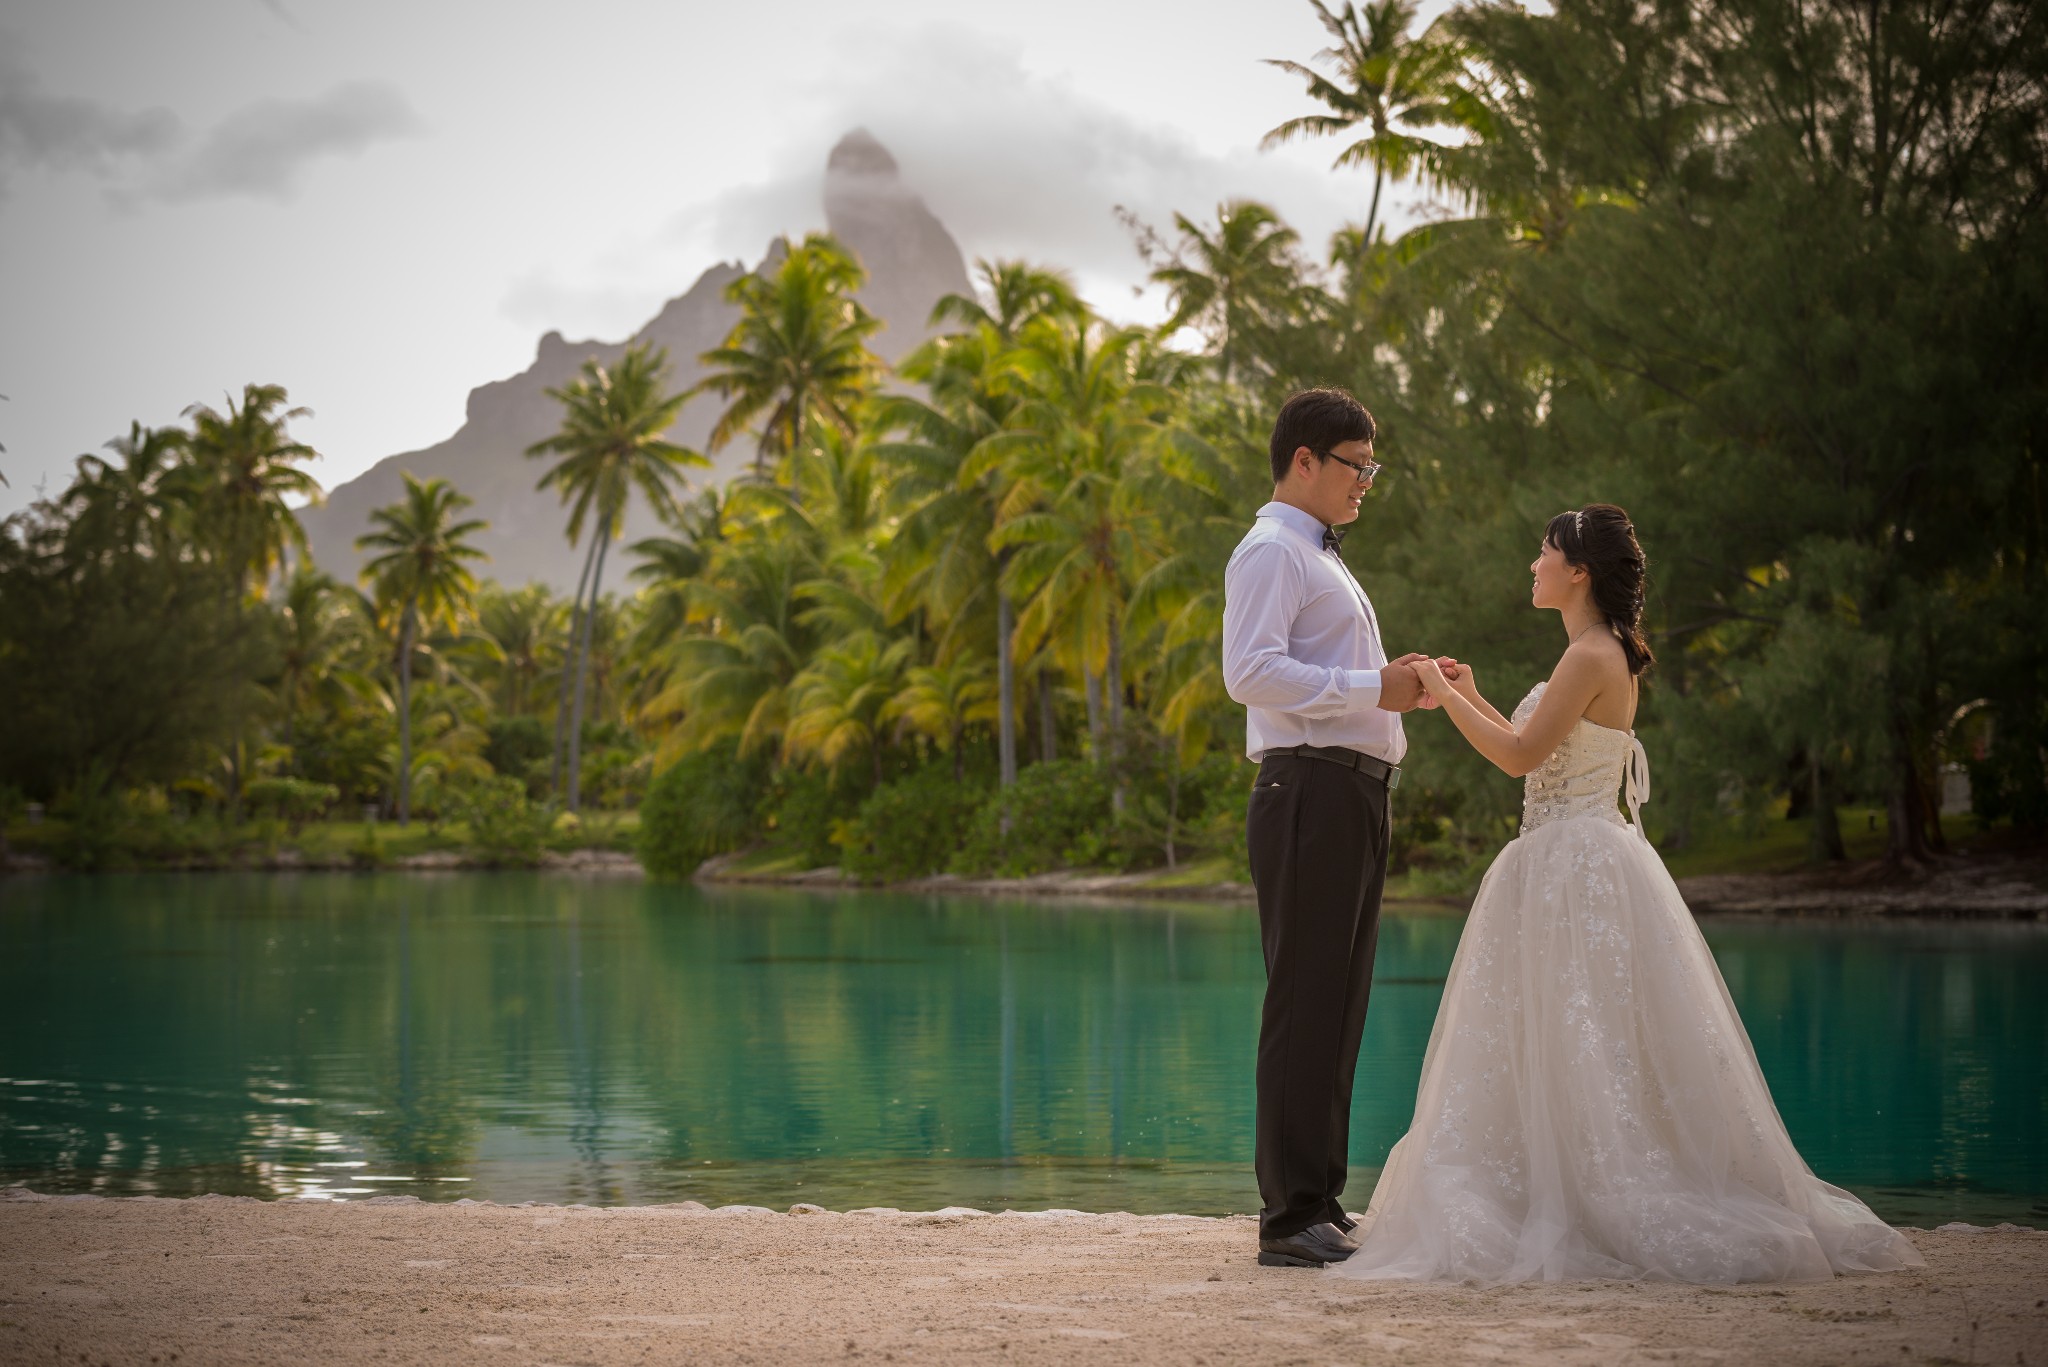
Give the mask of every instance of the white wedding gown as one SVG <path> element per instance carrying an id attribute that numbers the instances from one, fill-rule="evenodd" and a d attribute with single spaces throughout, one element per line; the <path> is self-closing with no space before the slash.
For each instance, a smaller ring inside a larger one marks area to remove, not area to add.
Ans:
<path id="1" fill-rule="evenodd" d="M 1632 813 L 1648 794 L 1647 762 L 1634 735 L 1580 720 L 1554 754 L 1526 778 L 1522 829 L 1489 869 L 1469 915 L 1428 1045 L 1412 1125 L 1390 1154 L 1358 1232 L 1362 1247 L 1331 1272 L 1350 1277 L 1506 1282 L 1644 1278 L 1699 1283 L 1774 1282 L 1923 1265 L 1919 1253 L 1857 1198 L 1815 1177 L 1791 1143 L 1714 959 L 1658 854 L 1616 807 L 1626 773 Z M 1542 684 L 1515 711 L 1518 727 L 1534 709 Z"/>

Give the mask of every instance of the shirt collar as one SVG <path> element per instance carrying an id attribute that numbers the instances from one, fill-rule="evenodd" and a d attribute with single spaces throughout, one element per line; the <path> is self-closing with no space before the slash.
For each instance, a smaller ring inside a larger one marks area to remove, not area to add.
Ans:
<path id="1" fill-rule="evenodd" d="M 1257 510 L 1256 517 L 1274 519 L 1303 537 L 1313 547 L 1320 551 L 1327 526 L 1309 513 L 1293 505 L 1276 500 L 1268 503 Z"/>

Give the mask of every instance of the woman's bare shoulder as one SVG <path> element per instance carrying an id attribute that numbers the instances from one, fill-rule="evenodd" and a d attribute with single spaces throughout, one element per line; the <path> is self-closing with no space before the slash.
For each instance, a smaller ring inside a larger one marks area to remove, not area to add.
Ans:
<path id="1" fill-rule="evenodd" d="M 1635 705 L 1633 681 L 1626 652 L 1612 630 L 1596 629 L 1587 632 L 1567 647 L 1561 667 L 1568 661 L 1575 674 L 1592 685 L 1592 695 L 1584 714 L 1596 724 L 1626 730 L 1632 722 Z"/>

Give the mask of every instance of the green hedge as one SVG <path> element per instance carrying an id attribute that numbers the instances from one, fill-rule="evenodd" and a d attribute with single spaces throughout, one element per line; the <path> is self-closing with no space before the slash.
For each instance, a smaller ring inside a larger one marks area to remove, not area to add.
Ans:
<path id="1" fill-rule="evenodd" d="M 841 832 L 841 866 L 845 873 L 865 881 L 893 881 L 930 876 L 947 870 L 990 794 L 979 784 L 954 780 L 948 763 L 935 764 L 881 786 L 868 796 Z"/>
<path id="2" fill-rule="evenodd" d="M 655 777 L 641 806 L 637 851 L 641 863 L 653 878 L 685 879 L 707 858 L 742 848 L 757 837 L 757 814 L 767 770 L 764 761 L 739 759 L 731 743 L 682 759 Z"/>

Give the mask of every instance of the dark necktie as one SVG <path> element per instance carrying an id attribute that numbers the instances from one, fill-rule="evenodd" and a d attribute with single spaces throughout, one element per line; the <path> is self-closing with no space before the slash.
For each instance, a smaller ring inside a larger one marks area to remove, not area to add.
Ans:
<path id="1" fill-rule="evenodd" d="M 1332 552 L 1341 554 L 1341 544 L 1344 532 L 1335 527 L 1326 527 L 1322 540 L 1322 549 Z"/>

